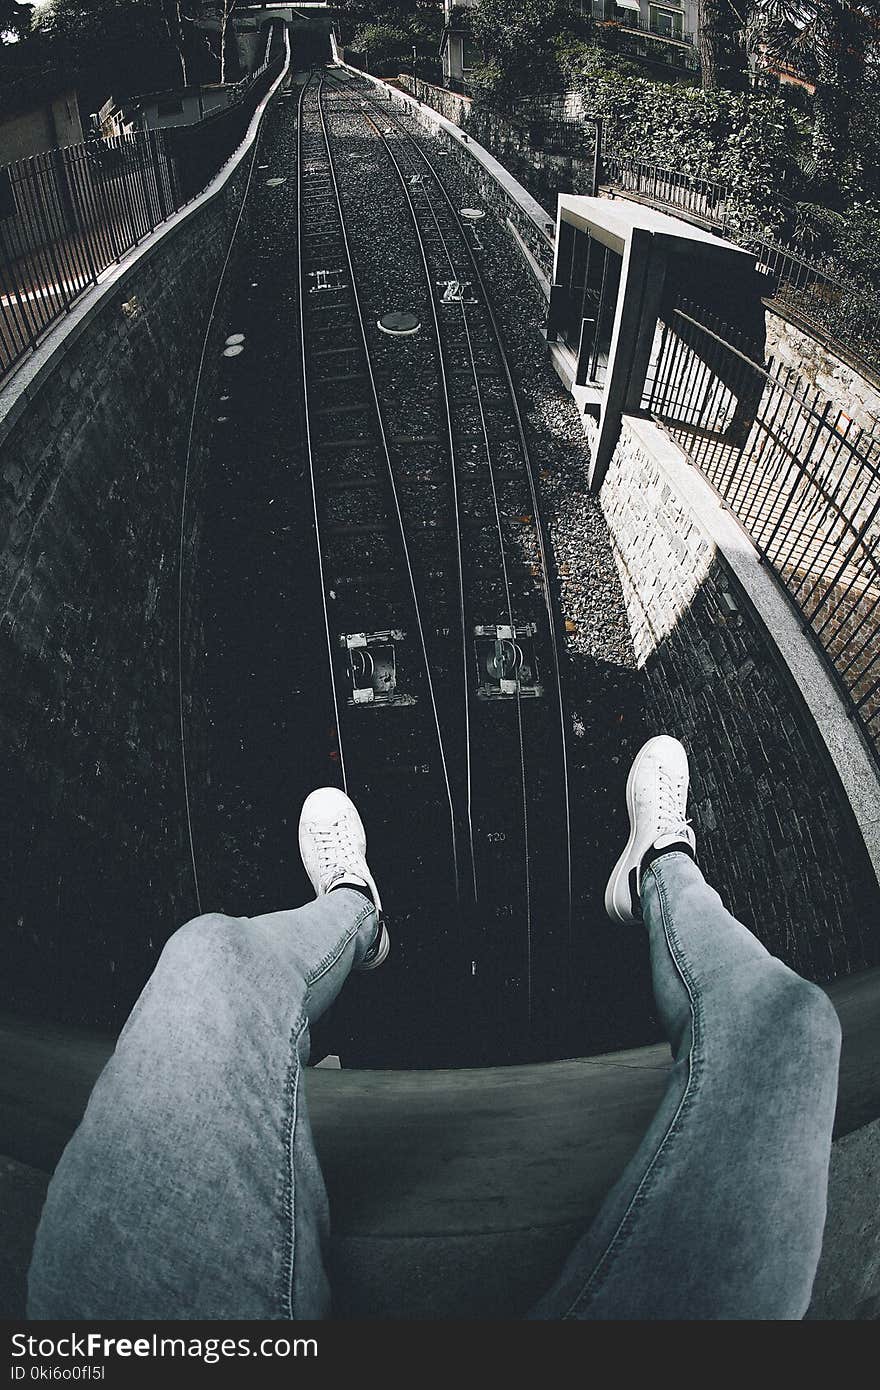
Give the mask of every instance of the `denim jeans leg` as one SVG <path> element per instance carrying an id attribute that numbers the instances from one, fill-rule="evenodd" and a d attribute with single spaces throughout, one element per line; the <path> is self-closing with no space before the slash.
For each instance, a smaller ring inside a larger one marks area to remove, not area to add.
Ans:
<path id="1" fill-rule="evenodd" d="M 531 1314 L 537 1318 L 610 1319 L 798 1319 L 806 1312 L 821 1248 L 840 1047 L 840 1026 L 828 997 L 768 953 L 747 928 L 733 918 L 688 855 L 676 851 L 656 859 L 642 877 L 642 909 L 649 936 L 655 996 L 674 1058 L 665 1095 L 642 1143 L 553 1287 Z"/>
<path id="2" fill-rule="evenodd" d="M 171 937 L 93 1091 L 84 1118 L 63 1154 L 49 1188 L 30 1266 L 28 1316 L 39 1319 L 289 1319 L 327 1316 L 330 1298 L 323 1254 L 328 1230 L 327 1198 L 309 1123 L 301 1075 L 309 1054 L 309 1028 L 339 993 L 353 964 L 369 949 L 376 929 L 375 909 L 362 894 L 341 888 L 300 909 L 246 919 L 213 914 L 194 919 Z"/>

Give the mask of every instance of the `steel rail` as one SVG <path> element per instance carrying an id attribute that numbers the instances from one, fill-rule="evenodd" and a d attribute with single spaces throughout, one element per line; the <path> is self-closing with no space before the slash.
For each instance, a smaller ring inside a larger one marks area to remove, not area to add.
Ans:
<path id="1" fill-rule="evenodd" d="M 402 170 L 389 141 L 373 122 L 367 118 L 386 149 L 399 179 L 410 211 L 423 265 L 435 331 L 445 407 L 456 512 L 456 528 L 460 537 L 459 497 L 456 477 L 458 457 L 447 383 L 446 362 L 447 348 L 444 344 L 426 246 L 413 199 Z M 511 630 L 515 628 L 514 615 L 504 537 L 489 435 L 466 304 L 462 300 L 460 307 L 479 410 L 488 475 L 492 497 L 507 615 Z M 525 745 L 520 692 L 517 688 L 516 699 L 518 741 L 520 756 L 525 864 L 525 889 L 527 956 L 527 1008 L 530 1023 L 532 1014 L 532 903 L 528 800 Z M 450 271 L 455 275 L 456 267 L 434 206 L 426 189 L 426 201 Z M 462 568 L 460 572 L 462 611 L 462 651 L 465 680 L 465 701 L 469 704 L 470 692 L 467 680 L 466 654 L 468 637 L 465 617 L 464 577 Z M 470 772 L 470 731 L 468 722 L 468 767 Z M 479 900 L 474 866 L 475 902 Z"/>
<path id="2" fill-rule="evenodd" d="M 570 783 L 564 700 L 562 689 L 561 668 L 549 579 L 545 531 L 535 483 L 533 466 L 503 336 L 479 265 L 458 212 L 438 170 L 419 142 L 396 118 L 367 93 L 365 99 L 379 109 L 412 146 L 435 179 L 462 237 L 476 286 L 481 294 L 500 360 L 515 421 L 521 454 L 531 497 L 542 572 L 545 604 L 556 689 L 563 770 L 567 906 L 567 930 L 570 941 L 572 925 L 572 872 Z M 357 89 L 363 93 L 364 88 L 357 84 Z"/>
<path id="3" fill-rule="evenodd" d="M 448 378 L 441 343 L 441 333 L 425 246 L 418 225 L 411 197 L 387 141 L 373 121 L 366 117 L 367 122 L 388 150 L 401 181 L 415 230 L 426 279 L 427 292 L 438 349 L 438 362 L 440 369 L 440 381 L 444 405 L 454 505 L 455 539 L 458 582 L 458 603 L 462 642 L 462 681 L 465 739 L 466 777 L 466 815 L 472 883 L 475 903 L 479 898 L 472 809 L 472 773 L 470 711 L 467 652 L 467 627 L 461 516 L 458 481 L 455 465 L 455 450 Z"/>
<path id="4" fill-rule="evenodd" d="M 315 530 L 315 541 L 333 706 L 343 790 L 347 793 L 348 787 L 343 738 L 327 596 L 327 587 L 323 560 L 312 435 L 310 382 L 306 337 L 305 313 L 306 277 L 303 230 L 303 181 L 304 159 L 303 137 L 305 94 L 315 75 L 311 72 L 300 90 L 297 111 L 297 248 L 299 295 L 299 306 L 304 436 Z"/>
<path id="5" fill-rule="evenodd" d="M 317 109 L 327 154 L 328 167 L 339 219 L 339 228 L 349 274 L 354 308 L 359 328 L 367 377 L 374 407 L 376 421 L 397 521 L 424 667 L 425 681 L 431 705 L 450 817 L 451 846 L 456 897 L 460 902 L 461 892 L 455 805 L 440 720 L 434 683 L 409 545 L 393 465 L 390 446 L 373 366 L 351 250 L 323 101 L 324 74 L 318 84 Z"/>

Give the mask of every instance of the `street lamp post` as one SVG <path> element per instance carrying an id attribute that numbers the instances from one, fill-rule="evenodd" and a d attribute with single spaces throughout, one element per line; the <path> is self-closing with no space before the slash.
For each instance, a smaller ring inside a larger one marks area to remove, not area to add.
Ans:
<path id="1" fill-rule="evenodd" d="M 592 174 L 592 186 L 591 190 L 592 196 L 598 197 L 601 173 L 601 160 L 603 136 L 603 118 L 597 116 L 591 118 L 595 126 L 595 135 Z"/>

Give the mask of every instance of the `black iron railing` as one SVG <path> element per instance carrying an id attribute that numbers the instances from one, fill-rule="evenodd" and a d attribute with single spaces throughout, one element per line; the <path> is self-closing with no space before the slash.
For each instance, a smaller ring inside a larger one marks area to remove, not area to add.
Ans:
<path id="1" fill-rule="evenodd" d="M 282 70 L 287 57 L 284 26 L 276 23 L 264 63 L 237 100 L 199 123 L 89 141 L 22 160 L 0 169 L 0 380 L 40 341 L 47 330 L 109 266 L 118 260 L 202 190 L 241 144 L 255 109 Z"/>
<path id="2" fill-rule="evenodd" d="M 648 203 L 678 211 L 755 253 L 757 264 L 768 276 L 768 297 L 783 310 L 804 321 L 806 326 L 827 336 L 838 350 L 874 375 L 880 373 L 880 289 L 850 281 L 836 271 L 806 259 L 792 248 L 759 235 L 742 223 L 737 208 L 736 190 L 727 184 L 618 154 L 606 146 L 601 157 L 603 181 Z"/>
<path id="3" fill-rule="evenodd" d="M 763 561 L 771 567 L 804 617 L 805 625 L 823 651 L 876 755 L 880 758 L 880 443 L 790 370 L 779 364 L 759 365 L 757 350 L 700 309 L 685 302 L 665 313 L 655 343 L 642 405 L 668 430 L 747 531 Z"/>
<path id="4" fill-rule="evenodd" d="M 710 226 L 720 227 L 727 223 L 731 209 L 733 192 L 727 185 L 718 181 L 689 174 L 618 153 L 606 143 L 602 160 L 604 180 L 624 192 L 634 194 L 641 199 L 684 212 Z"/>
<path id="5" fill-rule="evenodd" d="M 636 32 L 658 40 L 691 48 L 695 46 L 695 36 L 690 31 L 682 30 L 677 34 L 669 32 L 662 32 L 657 26 L 657 22 L 645 20 L 634 14 L 608 16 L 605 20 L 597 20 L 600 27 L 616 27 L 624 30 Z"/>

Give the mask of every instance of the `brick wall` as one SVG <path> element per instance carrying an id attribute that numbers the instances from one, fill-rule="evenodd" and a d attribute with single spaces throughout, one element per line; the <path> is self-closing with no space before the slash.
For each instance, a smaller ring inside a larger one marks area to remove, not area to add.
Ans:
<path id="1" fill-rule="evenodd" d="M 625 423 L 601 496 L 622 583 L 638 661 L 645 678 L 648 733 L 669 732 L 681 738 L 691 754 L 693 813 L 702 867 L 734 912 L 755 931 L 769 949 L 804 974 L 821 981 L 877 964 L 880 959 L 876 929 L 877 886 L 843 790 L 768 632 L 725 563 L 662 467 Z"/>
<path id="2" fill-rule="evenodd" d="M 195 377 L 208 311 L 242 193 L 245 170 L 237 170 L 220 194 L 162 239 L 108 294 L 85 331 L 73 336 L 0 446 L 0 652 L 4 673 L 0 699 L 0 795 L 5 834 L 0 861 L 0 926 L 4 963 L 0 1003 L 84 1021 L 106 1017 L 108 998 L 122 1019 L 165 938 L 193 909 L 179 749 L 177 638 L 178 562 L 183 470 Z M 189 618 L 189 591 L 184 584 L 185 652 L 198 653 L 198 631 Z M 193 568 L 199 539 L 190 509 L 184 548 Z M 197 438 L 192 471 L 198 473 L 200 450 Z M 210 346 L 209 367 L 220 348 Z"/>

